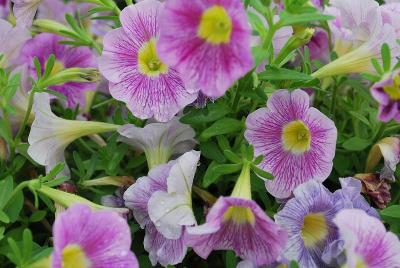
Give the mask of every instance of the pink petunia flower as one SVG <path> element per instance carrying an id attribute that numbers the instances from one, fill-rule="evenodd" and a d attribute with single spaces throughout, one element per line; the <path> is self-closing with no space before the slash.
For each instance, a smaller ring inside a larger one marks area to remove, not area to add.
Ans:
<path id="1" fill-rule="evenodd" d="M 128 107 L 135 116 L 145 120 L 152 117 L 159 121 L 167 122 L 184 107 L 194 101 L 197 97 L 197 92 L 189 92 L 185 87 L 178 72 L 160 60 L 156 49 L 160 26 L 158 15 L 163 4 L 155 0 L 148 0 L 127 7 L 122 11 L 120 16 L 122 27 L 111 31 L 104 37 L 104 50 L 99 63 L 100 71 L 109 82 L 110 92 L 113 97 L 126 103 Z"/>
<path id="2" fill-rule="evenodd" d="M 244 7 L 240 0 L 168 0 L 160 14 L 160 39 L 158 45 L 159 56 L 164 62 L 173 66 L 180 72 L 186 84 L 191 88 L 201 89 L 204 94 L 210 97 L 218 97 L 223 95 L 234 82 L 248 72 L 253 67 L 253 63 L 250 46 L 251 32 Z"/>
<path id="3" fill-rule="evenodd" d="M 54 245 L 54 251 L 51 258 L 52 264 L 52 268 L 71 267 L 80 267 L 103 268 L 108 267 L 135 268 L 139 267 L 136 257 L 130 250 L 131 244 L 131 235 L 129 227 L 126 221 L 116 213 L 107 211 L 102 211 L 94 212 L 87 205 L 77 204 L 71 207 L 57 217 L 53 227 Z"/>
<path id="4" fill-rule="evenodd" d="M 280 90 L 274 93 L 268 100 L 266 108 L 259 109 L 249 115 L 247 119 L 245 136 L 249 143 L 254 146 L 255 154 L 265 156 L 260 167 L 274 175 L 276 179 L 266 182 L 267 190 L 274 196 L 278 198 L 287 198 L 298 185 L 312 179 L 322 182 L 328 177 L 332 169 L 336 145 L 337 131 L 333 121 L 316 109 L 309 106 L 309 95 L 300 89 L 291 92 L 284 90 Z"/>

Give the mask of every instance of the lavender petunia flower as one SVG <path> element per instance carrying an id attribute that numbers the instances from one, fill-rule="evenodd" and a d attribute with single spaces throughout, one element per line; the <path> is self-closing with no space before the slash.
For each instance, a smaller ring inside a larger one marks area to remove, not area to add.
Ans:
<path id="1" fill-rule="evenodd" d="M 281 253 L 286 241 L 286 232 L 276 225 L 253 200 L 235 197 L 220 197 L 208 213 L 205 224 L 199 226 L 187 228 L 187 244 L 192 247 L 197 254 L 203 258 L 207 258 L 212 250 L 233 250 L 240 258 L 250 260 L 259 265 L 271 264 L 278 258 Z"/>
<path id="2" fill-rule="evenodd" d="M 30 38 L 30 34 L 29 30 L 24 27 L 19 26 L 13 27 L 7 20 L 0 19 L 0 54 L 3 58 L 0 61 L 0 67 L 8 67 L 15 64 L 15 61 L 19 54 L 21 48 L 26 41 Z"/>
<path id="3" fill-rule="evenodd" d="M 253 63 L 250 46 L 251 32 L 244 7 L 240 0 L 170 0 L 165 2 L 165 6 L 160 13 L 160 39 L 158 45 L 159 56 L 164 62 L 173 66 L 180 72 L 185 82 L 190 88 L 199 89 L 206 95 L 210 97 L 221 97 L 235 81 L 247 73 L 253 67 Z"/>
<path id="4" fill-rule="evenodd" d="M 347 258 L 344 267 L 354 268 L 358 267 L 379 268 L 389 268 L 400 267 L 400 242 L 397 236 L 391 232 L 387 232 L 383 224 L 376 218 L 370 216 L 361 210 L 355 209 L 347 209 L 338 213 L 338 215 L 333 220 L 339 229 L 340 237 L 344 242 L 345 253 Z"/>
<path id="5" fill-rule="evenodd" d="M 32 39 L 26 42 L 21 51 L 20 62 L 28 64 L 30 74 L 34 77 L 36 76 L 36 70 L 33 61 L 33 57 L 37 57 L 43 70 L 46 61 L 51 54 L 55 54 L 56 60 L 53 69 L 53 75 L 65 68 L 81 67 L 82 68 L 96 67 L 96 63 L 94 54 L 89 48 L 83 47 L 72 47 L 58 43 L 63 39 L 55 34 L 43 33 L 36 36 Z M 85 105 L 85 92 L 89 90 L 95 90 L 97 84 L 93 83 L 88 83 L 66 82 L 68 83 L 48 87 L 52 90 L 58 91 L 67 97 L 67 106 L 74 108 L 78 104 L 83 108 Z"/>
<path id="6" fill-rule="evenodd" d="M 62 0 L 40 0 L 43 2 L 38 6 L 37 17 L 39 19 L 47 19 L 56 21 L 61 23 L 65 23 L 65 16 L 68 12 L 73 14 L 77 8 L 75 3 L 71 2 L 65 2 Z"/>
<path id="7" fill-rule="evenodd" d="M 352 178 L 341 179 L 342 189 L 332 193 L 317 181 L 309 181 L 297 187 L 293 192 L 294 197 L 287 202 L 282 210 L 275 215 L 276 222 L 288 231 L 289 239 L 283 256 L 289 260 L 295 260 L 299 262 L 300 266 L 309 268 L 316 267 L 324 267 L 326 259 L 330 260 L 328 253 L 336 256 L 341 253 L 340 248 L 336 251 L 330 243 L 339 243 L 336 229 L 333 220 L 338 211 L 344 208 L 357 208 L 365 210 L 372 216 L 379 217 L 377 213 L 360 194 L 361 186 L 360 182 Z M 324 259 L 321 258 L 325 255 Z"/>
<path id="8" fill-rule="evenodd" d="M 54 250 L 52 254 L 51 260 L 53 268 L 72 267 L 91 267 L 95 268 L 106 267 L 135 268 L 139 267 L 136 257 L 130 250 L 131 242 L 131 236 L 129 227 L 126 221 L 116 213 L 107 211 L 100 211 L 94 212 L 87 205 L 75 204 L 57 217 L 53 227 L 54 245 Z"/>
<path id="9" fill-rule="evenodd" d="M 149 252 L 149 256 L 153 266 L 158 262 L 164 266 L 177 264 L 182 262 L 187 250 L 184 238 L 185 225 L 195 223 L 191 208 L 191 204 L 188 204 L 189 199 L 187 186 L 191 188 L 191 183 L 196 169 L 199 156 L 198 152 L 192 151 L 185 154 L 176 160 L 163 165 L 160 165 L 150 170 L 148 176 L 139 178 L 124 194 L 125 205 L 131 209 L 135 218 L 142 228 L 146 228 L 146 234 L 144 243 L 145 249 Z M 159 204 L 150 202 L 156 200 L 161 194 L 166 196 L 166 200 L 160 200 Z M 168 209 L 175 203 L 180 208 L 189 208 L 187 209 Z M 175 194 L 170 192 L 174 190 L 178 192 Z M 173 239 L 167 238 L 165 234 Z M 174 197 L 184 197 L 179 199 Z"/>
<path id="10" fill-rule="evenodd" d="M 312 179 L 322 182 L 328 177 L 332 169 L 336 143 L 337 131 L 333 122 L 327 117 L 315 108 L 309 106 L 309 95 L 300 89 L 291 92 L 284 90 L 280 90 L 276 92 L 268 99 L 267 108 L 262 108 L 250 114 L 247 119 L 245 136 L 248 142 L 254 146 L 255 154 L 265 156 L 260 167 L 274 175 L 276 179 L 266 182 L 267 190 L 274 196 L 278 198 L 287 198 L 298 185 Z"/>
<path id="11" fill-rule="evenodd" d="M 387 122 L 393 119 L 400 123 L 400 71 L 396 71 L 387 77 L 380 81 L 374 84 L 371 89 L 371 93 L 374 98 L 378 101 L 380 105 L 379 110 L 379 116 L 378 118 L 382 121 Z"/>
<path id="12" fill-rule="evenodd" d="M 165 164 L 173 156 L 182 154 L 193 149 L 196 143 L 194 130 L 188 125 L 180 123 L 178 118 L 174 117 L 172 120 L 166 123 L 149 123 L 144 128 L 140 128 L 133 125 L 125 125 L 118 130 L 121 136 L 120 141 L 121 141 L 130 145 L 135 149 L 145 153 L 147 159 L 148 165 L 150 169 L 160 164 Z"/>
<path id="13" fill-rule="evenodd" d="M 333 194 L 326 189 L 323 185 L 315 181 L 309 181 L 297 187 L 293 192 L 294 197 L 287 202 L 283 209 L 275 215 L 275 222 L 287 230 L 289 239 L 283 256 L 290 260 L 295 260 L 299 262 L 300 266 L 309 268 L 316 267 L 321 267 L 323 263 L 321 256 L 326 246 L 336 238 L 336 231 L 332 220 L 338 210 L 334 202 Z"/>
<path id="14" fill-rule="evenodd" d="M 399 40 L 400 38 L 400 15 L 399 17 L 400 11 L 400 2 L 392 2 L 394 3 L 390 3 L 380 6 L 380 8 L 382 15 L 383 23 L 387 23 L 393 25 L 391 26 L 395 27 L 396 36 Z"/>
<path id="15" fill-rule="evenodd" d="M 36 13 L 38 8 L 42 1 L 43 0 L 10 0 L 14 3 L 13 8 L 14 16 L 16 17 L 16 21 L 17 25 L 19 25 L 29 27 L 31 26 Z"/>
<path id="16" fill-rule="evenodd" d="M 122 27 L 111 31 L 104 37 L 104 49 L 99 63 L 100 71 L 110 83 L 110 92 L 113 97 L 126 103 L 128 107 L 134 115 L 142 119 L 147 119 L 153 117 L 158 121 L 166 122 L 179 112 L 182 108 L 191 103 L 197 98 L 197 92 L 189 92 L 185 87 L 178 72 L 159 59 L 156 48 L 158 42 L 159 28 L 161 27 L 158 16 L 160 9 L 163 4 L 155 0 L 148 0 L 127 7 L 122 11 L 120 16 Z"/>

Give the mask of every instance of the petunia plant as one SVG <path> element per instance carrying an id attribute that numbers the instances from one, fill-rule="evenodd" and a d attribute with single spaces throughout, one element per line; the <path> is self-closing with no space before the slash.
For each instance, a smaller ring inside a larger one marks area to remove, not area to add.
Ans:
<path id="1" fill-rule="evenodd" d="M 0 267 L 43 268 L 225 267 L 229 268 L 278 267 L 396 268 L 400 266 L 400 2 L 396 0 L 52 0 L 0 0 Z"/>

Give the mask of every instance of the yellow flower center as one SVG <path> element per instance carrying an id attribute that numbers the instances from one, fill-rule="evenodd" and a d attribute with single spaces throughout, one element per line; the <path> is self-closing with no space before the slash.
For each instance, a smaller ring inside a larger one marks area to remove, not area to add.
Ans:
<path id="1" fill-rule="evenodd" d="M 304 219 L 303 225 L 301 229 L 301 235 L 303 240 L 306 247 L 313 247 L 318 243 L 322 241 L 327 237 L 328 233 L 328 226 L 325 217 L 322 213 L 311 213 L 307 215 L 306 215 Z"/>
<path id="2" fill-rule="evenodd" d="M 60 72 L 61 71 L 65 68 L 64 64 L 60 61 L 59 60 L 55 60 L 51 73 L 51 75 L 54 75 Z"/>
<path id="3" fill-rule="evenodd" d="M 80 246 L 72 244 L 65 247 L 62 252 L 62 268 L 90 268 L 91 266 L 90 262 L 87 258 L 84 252 Z"/>
<path id="4" fill-rule="evenodd" d="M 199 37 L 203 39 L 207 42 L 214 45 L 225 44 L 229 43 L 231 35 L 232 29 L 232 22 L 227 12 L 223 7 L 218 5 L 214 5 L 203 12 L 200 21 L 199 27 L 197 33 Z"/>
<path id="5" fill-rule="evenodd" d="M 158 77 L 160 74 L 164 74 L 168 72 L 168 66 L 163 63 L 159 58 L 156 49 L 156 39 L 152 38 L 147 42 L 143 44 L 139 51 L 138 56 L 138 65 L 140 73 L 141 73 L 150 77 Z"/>
<path id="6" fill-rule="evenodd" d="M 233 221 L 238 224 L 244 224 L 248 223 L 253 224 L 255 223 L 255 217 L 253 213 L 250 208 L 237 206 L 232 206 L 227 209 L 223 216 L 225 221 Z"/>
<path id="7" fill-rule="evenodd" d="M 397 76 L 393 78 L 393 84 L 384 86 L 383 89 L 389 96 L 392 100 L 396 101 L 400 100 L 400 77 L 398 74 Z"/>
<path id="8" fill-rule="evenodd" d="M 309 128 L 305 125 L 303 121 L 299 120 L 291 122 L 284 126 L 282 133 L 282 139 L 283 145 L 285 150 L 296 154 L 300 154 L 309 150 L 311 142 L 311 136 Z"/>

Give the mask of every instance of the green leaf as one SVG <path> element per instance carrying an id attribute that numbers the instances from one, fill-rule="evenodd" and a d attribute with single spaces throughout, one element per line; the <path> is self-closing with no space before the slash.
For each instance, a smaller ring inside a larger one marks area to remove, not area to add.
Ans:
<path id="1" fill-rule="evenodd" d="M 371 125 L 367 118 L 363 115 L 355 111 L 349 111 L 350 114 L 354 117 L 362 122 L 369 127 L 371 127 Z"/>
<path id="2" fill-rule="evenodd" d="M 213 169 L 217 164 L 214 160 L 208 167 L 204 176 L 202 182 L 203 187 L 206 188 L 213 183 L 218 180 L 218 179 L 221 175 L 213 171 Z"/>
<path id="3" fill-rule="evenodd" d="M 391 60 L 392 62 L 391 56 L 391 52 L 389 47 L 387 43 L 384 43 L 382 46 L 381 51 L 383 66 L 384 73 L 385 72 L 389 72 L 391 67 Z"/>
<path id="4" fill-rule="evenodd" d="M 237 164 L 242 163 L 242 159 L 240 157 L 230 150 L 224 150 L 224 152 L 223 152 L 227 159 L 228 159 L 232 162 Z"/>
<path id="5" fill-rule="evenodd" d="M 391 206 L 386 208 L 380 211 L 381 216 L 384 218 L 388 217 L 394 219 L 392 218 L 400 220 L 400 205 L 393 205 Z"/>
<path id="6" fill-rule="evenodd" d="M 203 156 L 209 159 L 214 160 L 217 162 L 218 162 L 222 163 L 226 161 L 224 154 L 221 152 L 218 146 L 215 142 L 211 141 L 206 142 L 200 143 L 200 149 L 202 153 Z"/>
<path id="7" fill-rule="evenodd" d="M 201 133 L 200 138 L 204 140 L 206 140 L 212 137 L 219 135 L 227 134 L 241 131 L 242 130 L 244 126 L 243 122 L 236 119 L 230 118 L 226 118 L 218 120 L 214 123 L 208 128 Z"/>
<path id="8" fill-rule="evenodd" d="M 0 242 L 4 237 L 5 227 L 0 227 Z"/>
<path id="9" fill-rule="evenodd" d="M 293 259 L 290 263 L 290 268 L 299 268 L 299 264 L 295 261 Z"/>
<path id="10" fill-rule="evenodd" d="M 0 181 L 0 208 L 1 208 L 5 205 L 9 198 L 13 190 L 13 178 L 10 176 L 9 176 L 4 179 L 5 180 Z"/>
<path id="11" fill-rule="evenodd" d="M 6 213 L 0 210 L 0 222 L 6 223 L 6 224 L 10 223 L 10 220 Z"/>
<path id="12" fill-rule="evenodd" d="M 236 254 L 232 251 L 227 251 L 225 254 L 225 267 L 228 268 L 235 268 L 237 265 L 237 261 Z"/>
<path id="13" fill-rule="evenodd" d="M 281 19 L 279 23 L 279 26 L 288 26 L 297 24 L 301 24 L 318 21 L 325 21 L 334 19 L 335 17 L 316 12 L 300 14 L 291 14 L 287 12 L 283 11 L 280 15 Z"/>
<path id="14" fill-rule="evenodd" d="M 213 167 L 212 170 L 214 172 L 221 175 L 232 174 L 237 172 L 241 170 L 242 166 L 241 162 L 240 164 L 218 164 Z"/>
<path id="15" fill-rule="evenodd" d="M 357 137 L 352 137 L 344 142 L 342 145 L 344 149 L 351 151 L 361 151 L 365 149 L 371 144 L 368 140 Z"/>
<path id="16" fill-rule="evenodd" d="M 42 220 L 46 215 L 46 211 L 44 210 L 40 210 L 33 212 L 29 218 L 29 221 L 32 222 L 38 222 Z"/>
<path id="17" fill-rule="evenodd" d="M 275 177 L 273 175 L 267 172 L 253 164 L 250 165 L 252 171 L 258 176 L 263 179 L 266 180 L 271 180 Z"/>
<path id="18" fill-rule="evenodd" d="M 23 244 L 23 251 L 24 259 L 26 260 L 30 259 L 30 258 L 32 254 L 33 243 L 33 239 L 31 231 L 28 229 L 24 229 L 23 234 L 22 240 Z"/>
<path id="19" fill-rule="evenodd" d="M 283 80 L 307 81 L 315 79 L 313 77 L 307 74 L 292 70 L 288 69 L 267 66 L 265 71 L 260 73 L 259 75 L 259 79 L 262 80 L 278 81 Z"/>
<path id="20" fill-rule="evenodd" d="M 183 116 L 180 120 L 182 123 L 189 124 L 196 124 L 212 122 L 224 117 L 231 112 L 231 111 L 230 107 L 229 107 L 223 103 L 219 102 L 220 103 L 212 103 L 208 105 L 205 109 L 194 109 L 188 113 Z"/>

